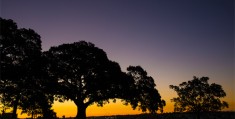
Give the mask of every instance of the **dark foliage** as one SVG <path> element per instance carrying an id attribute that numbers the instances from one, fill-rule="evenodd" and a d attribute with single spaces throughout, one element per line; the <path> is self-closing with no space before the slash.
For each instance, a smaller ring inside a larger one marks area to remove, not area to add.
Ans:
<path id="1" fill-rule="evenodd" d="M 219 99 L 226 96 L 226 94 L 222 88 L 222 86 L 214 83 L 210 84 L 208 84 L 209 77 L 203 77 L 199 78 L 197 77 L 193 77 L 193 80 L 189 80 L 191 81 L 181 83 L 179 86 L 170 85 L 170 88 L 176 91 L 178 95 L 178 97 L 172 99 L 173 102 L 175 102 L 175 111 L 178 112 L 188 111 L 189 112 L 195 112 L 197 113 L 197 117 L 199 118 L 199 114 L 200 112 L 217 111 L 222 109 L 228 107 L 228 103 L 224 101 L 222 101 Z"/>
<path id="2" fill-rule="evenodd" d="M 109 101 L 109 99 L 117 97 L 120 91 L 118 90 L 123 83 L 126 83 L 122 77 L 123 73 L 122 73 L 118 63 L 111 61 L 107 58 L 106 54 L 103 50 L 98 48 L 94 46 L 94 44 L 82 41 L 71 44 L 64 44 L 57 47 L 53 47 L 48 51 L 44 53 L 49 60 L 48 71 L 51 78 L 52 76 L 52 81 L 56 83 L 56 87 L 55 94 L 57 94 L 58 99 L 62 101 L 70 99 L 77 105 L 78 109 L 77 118 L 82 118 L 86 117 L 85 110 L 90 104 L 96 103 L 101 106 L 105 103 Z"/>
<path id="3" fill-rule="evenodd" d="M 154 113 L 160 109 L 162 112 L 163 110 L 163 106 L 165 106 L 165 101 L 161 99 L 161 97 L 156 88 L 155 89 L 156 84 L 154 83 L 154 79 L 150 76 L 147 75 L 147 73 L 142 67 L 138 66 L 129 66 L 127 69 L 127 75 L 131 76 L 133 78 L 134 82 L 130 88 L 129 90 L 133 91 L 132 92 L 128 94 L 130 95 L 131 93 L 130 100 L 131 98 L 130 102 L 133 108 L 139 107 L 139 109 L 140 109 L 144 112 L 148 110 L 149 112 Z"/>
<path id="4" fill-rule="evenodd" d="M 41 87 L 40 83 L 42 79 L 41 56 L 41 42 L 40 37 L 34 30 L 30 29 L 23 29 L 25 28 L 18 29 L 17 24 L 11 20 L 7 20 L 0 18 L 1 28 L 0 36 L 1 66 L 0 92 L 1 98 L 0 100 L 2 104 L 5 104 L 5 106 L 13 108 L 13 118 L 16 118 L 16 111 L 18 107 L 22 108 L 25 112 L 32 107 L 28 107 L 28 103 L 34 103 L 36 100 L 29 99 L 36 95 L 41 91 Z M 41 97 L 37 97 L 40 99 Z"/>
<path id="5" fill-rule="evenodd" d="M 77 42 L 70 44 L 63 44 L 56 47 L 51 47 L 49 51 L 41 53 L 41 42 L 40 37 L 34 30 L 23 28 L 19 29 L 14 21 L 0 18 L 1 28 L 0 36 L 1 62 L 0 97 L 1 104 L 3 105 L 3 113 L 6 108 L 9 107 L 13 108 L 13 118 L 16 118 L 16 114 L 17 108 L 21 108 L 23 113 L 27 113 L 33 117 L 37 117 L 37 115 L 42 115 L 45 119 L 50 118 L 54 118 L 55 113 L 51 109 L 54 99 L 58 100 L 62 102 L 71 99 L 77 106 L 77 118 L 82 119 L 86 119 L 86 108 L 90 105 L 95 103 L 99 106 L 108 103 L 111 99 L 115 102 L 117 98 L 122 100 L 126 104 L 131 104 L 134 109 L 138 108 L 145 112 L 146 111 L 153 113 L 160 109 L 162 112 L 165 105 L 165 101 L 161 99 L 160 95 L 155 87 L 156 86 L 152 77 L 147 76 L 147 72 L 143 70 L 140 66 L 132 66 L 128 67 L 128 73 L 122 72 L 119 64 L 113 61 L 109 60 L 105 52 L 91 43 L 83 41 Z"/>

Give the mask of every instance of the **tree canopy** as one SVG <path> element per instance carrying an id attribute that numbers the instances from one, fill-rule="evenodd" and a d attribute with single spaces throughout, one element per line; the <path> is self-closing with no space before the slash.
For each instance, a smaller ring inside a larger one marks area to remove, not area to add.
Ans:
<path id="1" fill-rule="evenodd" d="M 162 112 L 163 110 L 163 106 L 165 106 L 165 101 L 161 99 L 161 97 L 157 89 L 155 88 L 156 84 L 154 83 L 154 79 L 150 76 L 148 76 L 146 71 L 140 66 L 129 66 L 127 69 L 127 75 L 131 76 L 133 78 L 134 82 L 132 85 L 133 85 L 129 90 L 133 91 L 129 93 L 131 93 L 131 100 L 130 102 L 133 108 L 139 107 L 139 109 L 140 109 L 144 112 L 148 110 L 149 112 L 154 113 L 160 109 Z"/>
<path id="2" fill-rule="evenodd" d="M 34 117 L 38 114 L 43 115 L 43 118 L 53 118 L 54 113 L 51 109 L 54 99 L 58 100 L 62 102 L 66 100 L 71 100 L 77 105 L 77 114 L 76 118 L 82 119 L 86 119 L 86 109 L 89 105 L 96 104 L 101 107 L 110 100 L 122 99 L 126 104 L 130 104 L 134 109 L 138 108 L 144 112 L 148 111 L 154 114 L 158 109 L 163 110 L 163 106 L 165 106 L 165 101 L 162 100 L 152 77 L 147 75 L 147 73 L 141 66 L 130 66 L 127 68 L 127 72 L 122 72 L 118 63 L 114 61 L 109 60 L 106 53 L 101 49 L 97 47 L 92 43 L 83 41 L 51 47 L 48 51 L 42 52 L 41 49 L 41 37 L 33 29 L 18 28 L 16 23 L 11 20 L 7 20 L 0 18 L 1 28 L 0 36 L 1 62 L 0 97 L 1 104 L 4 104 L 4 106 L 13 108 L 13 118 L 16 118 L 16 114 L 17 108 L 22 109 L 22 113 L 26 113 Z"/>
<path id="3" fill-rule="evenodd" d="M 96 103 L 101 106 L 107 102 L 111 99 L 119 98 L 126 102 L 127 104 L 130 103 L 134 109 L 137 107 L 143 111 L 147 111 L 148 110 L 153 113 L 157 111 L 158 109 L 162 109 L 165 104 L 164 100 L 161 100 L 161 96 L 155 88 L 155 84 L 153 78 L 149 76 L 147 76 L 147 72 L 143 70 L 140 66 L 135 67 L 133 66 L 128 67 L 128 72 L 127 74 L 121 71 L 120 66 L 115 62 L 109 60 L 105 52 L 97 47 L 93 44 L 85 41 L 81 41 L 70 44 L 64 44 L 57 47 L 53 47 L 48 51 L 44 52 L 49 61 L 48 70 L 50 76 L 52 81 L 56 83 L 56 92 L 58 99 L 62 101 L 70 99 L 77 105 L 77 118 L 85 118 L 86 114 L 85 110 L 90 104 Z"/>
<path id="4" fill-rule="evenodd" d="M 94 46 L 94 44 L 82 41 L 70 44 L 64 44 L 57 47 L 53 47 L 48 51 L 44 53 L 49 60 L 48 70 L 50 74 L 49 74 L 52 79 L 57 83 L 56 94 L 59 96 L 63 97 L 58 99 L 64 99 L 62 100 L 69 99 L 75 102 L 78 108 L 77 118 L 82 118 L 86 117 L 85 110 L 88 106 L 94 103 L 101 105 L 106 102 L 111 98 L 115 98 L 118 92 L 117 88 L 123 84 L 120 83 L 125 83 L 124 79 L 122 77 L 123 74 L 118 63 L 109 60 L 105 52 L 97 47 Z"/>
<path id="5" fill-rule="evenodd" d="M 134 110 L 137 108 L 145 112 L 155 113 L 159 110 L 162 112 L 166 103 L 161 97 L 157 89 L 153 78 L 140 66 L 130 66 L 127 68 L 127 72 L 122 72 L 118 63 L 114 61 L 109 60 L 105 51 L 97 47 L 92 43 L 83 41 L 51 47 L 48 51 L 42 52 L 41 45 L 41 36 L 31 29 L 18 28 L 16 23 L 12 20 L 8 20 L 0 18 L 1 31 L 0 34 L 0 56 L 1 60 L 0 71 L 0 103 L 3 104 L 3 114 L 5 109 L 9 107 L 13 108 L 13 118 L 16 118 L 16 114 L 17 108 L 21 108 L 23 113 L 29 114 L 33 116 L 39 114 L 43 115 L 43 118 L 54 118 L 54 113 L 51 109 L 53 103 L 55 99 L 60 101 L 71 100 L 77 105 L 77 114 L 76 118 L 82 119 L 86 119 L 86 109 L 89 105 L 96 104 L 100 106 L 109 102 L 110 98 L 114 100 L 121 99 L 126 104 L 130 104 Z M 193 80 L 179 84 L 179 86 L 170 85 L 170 88 L 176 91 L 179 96 L 172 99 L 175 104 L 175 112 L 182 112 L 186 111 L 191 112 L 196 112 L 199 118 L 199 113 L 207 111 L 217 111 L 222 109 L 228 107 L 228 103 L 219 99 L 227 96 L 221 85 L 213 83 L 211 84 L 208 83 L 209 77 L 193 77 Z"/>
<path id="6" fill-rule="evenodd" d="M 177 112 L 181 112 L 185 111 L 192 112 L 196 112 L 198 113 L 198 117 L 199 119 L 199 114 L 200 112 L 211 111 L 217 111 L 222 109 L 228 107 L 228 103 L 224 101 L 221 101 L 220 98 L 222 98 L 226 96 L 226 94 L 222 88 L 222 86 L 218 84 L 213 83 L 211 84 L 208 83 L 209 78 L 207 77 L 203 77 L 199 78 L 194 76 L 193 78 L 194 79 L 187 82 L 183 82 L 178 86 L 170 85 L 170 88 L 176 91 L 178 95 L 178 97 L 173 98 L 172 101 L 175 102 L 174 109 Z"/>
<path id="7" fill-rule="evenodd" d="M 1 57 L 1 73 L 0 86 L 1 102 L 9 107 L 13 107 L 13 118 L 16 118 L 16 111 L 19 106 L 24 107 L 23 110 L 28 108 L 25 104 L 31 99 L 28 99 L 42 90 L 39 84 L 41 79 L 42 70 L 41 65 L 42 67 L 41 56 L 41 41 L 40 37 L 33 29 L 18 28 L 16 23 L 11 20 L 7 20 L 0 18 L 1 28 L 0 41 Z M 36 100 L 31 100 L 34 101 Z"/>

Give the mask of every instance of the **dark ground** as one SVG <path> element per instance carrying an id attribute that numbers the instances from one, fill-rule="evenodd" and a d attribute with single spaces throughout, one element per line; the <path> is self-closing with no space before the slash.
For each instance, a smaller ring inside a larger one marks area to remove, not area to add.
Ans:
<path id="1" fill-rule="evenodd" d="M 91 117 L 87 117 L 87 119 L 195 119 L 196 115 L 193 113 L 165 113 L 163 114 L 147 114 L 131 115 L 124 115 L 108 116 Z M 201 113 L 200 117 L 202 117 L 199 119 L 235 119 L 235 111 L 231 112 L 207 112 Z M 61 119 L 75 119 L 70 117 L 71 118 L 66 117 L 68 118 L 58 118 Z"/>
<path id="2" fill-rule="evenodd" d="M 165 113 L 163 114 L 154 115 L 148 114 L 132 115 L 128 115 L 120 116 L 122 115 L 116 116 L 109 116 L 93 117 L 89 117 L 86 119 L 196 119 L 194 114 L 192 113 Z M 235 112 L 208 112 L 206 113 L 201 113 L 201 119 L 235 119 Z"/>

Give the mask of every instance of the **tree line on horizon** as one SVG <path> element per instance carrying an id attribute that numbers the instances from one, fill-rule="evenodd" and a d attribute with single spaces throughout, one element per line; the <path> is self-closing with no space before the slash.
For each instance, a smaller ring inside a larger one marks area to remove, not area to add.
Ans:
<path id="1" fill-rule="evenodd" d="M 51 108 L 54 101 L 58 101 L 63 102 L 67 100 L 72 100 L 77 107 L 77 119 L 86 119 L 86 108 L 93 104 L 97 104 L 98 106 L 102 106 L 110 101 L 110 100 L 114 102 L 120 98 L 125 105 L 130 105 L 134 109 L 138 108 L 144 112 L 156 113 L 159 109 L 163 113 L 163 108 L 166 104 L 156 88 L 156 85 L 153 78 L 140 66 L 131 66 L 127 67 L 127 72 L 123 72 L 117 62 L 109 60 L 106 53 L 101 49 L 97 47 L 92 43 L 84 41 L 81 41 L 69 44 L 64 44 L 52 47 L 47 51 L 42 52 L 40 35 L 38 35 L 33 29 L 18 28 L 16 23 L 12 20 L 7 20 L 0 17 L 0 25 L 1 29 L 0 34 L 1 66 L 0 79 L 0 103 L 2 106 L 2 113 L 4 113 L 7 108 L 12 108 L 12 118 L 17 118 L 16 109 L 21 109 L 22 113 L 26 113 L 32 116 L 32 118 L 40 114 L 44 119 L 53 118 L 55 113 Z M 175 104 L 175 111 L 183 112 L 184 111 L 191 111 L 199 113 L 203 111 L 216 111 L 228 106 L 227 102 L 222 102 L 219 98 L 227 96 L 220 85 L 216 84 L 208 84 L 209 77 L 204 77 L 200 78 L 194 77 L 193 81 L 184 82 L 178 86 L 170 85 L 170 88 L 175 90 L 179 97 L 171 99 Z"/>

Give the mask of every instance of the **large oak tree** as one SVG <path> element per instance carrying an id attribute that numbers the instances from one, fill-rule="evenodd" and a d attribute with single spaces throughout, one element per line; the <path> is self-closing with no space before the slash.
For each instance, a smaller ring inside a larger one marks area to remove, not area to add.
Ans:
<path id="1" fill-rule="evenodd" d="M 123 86 L 122 83 L 126 83 L 122 77 L 125 74 L 121 72 L 120 66 L 116 63 L 109 60 L 105 52 L 97 47 L 96 48 L 94 44 L 83 41 L 70 44 L 64 44 L 57 47 L 53 47 L 48 51 L 43 54 L 48 58 L 49 63 L 48 66 L 48 72 L 52 80 L 50 81 L 58 83 L 55 87 L 55 93 L 60 100 L 64 100 L 69 99 L 73 101 L 77 106 L 77 114 L 76 118 L 82 119 L 86 119 L 86 108 L 90 105 L 94 103 L 101 105 L 106 102 L 110 99 L 115 98 L 118 94 L 120 97 L 121 90 L 117 90 Z"/>
<path id="2" fill-rule="evenodd" d="M 149 111 L 153 113 L 165 106 L 165 101 L 160 99 L 162 98 L 155 87 L 156 86 L 152 77 L 147 76 L 147 72 L 143 70 L 140 66 L 130 66 L 127 73 L 122 72 L 118 63 L 109 60 L 105 52 L 97 47 L 93 44 L 85 41 L 81 41 L 70 44 L 64 44 L 57 47 L 53 47 L 48 51 L 44 52 L 44 54 L 47 58 L 49 62 L 48 65 L 48 73 L 51 78 L 51 82 L 54 82 L 54 94 L 56 94 L 59 100 L 63 101 L 70 99 L 76 104 L 77 108 L 77 114 L 76 118 L 82 119 L 86 119 L 86 109 L 90 104 L 96 103 L 101 106 L 105 103 L 112 99 L 116 100 L 116 98 L 123 100 L 125 104 L 131 104 L 134 110 L 138 107 L 143 111 Z"/>

